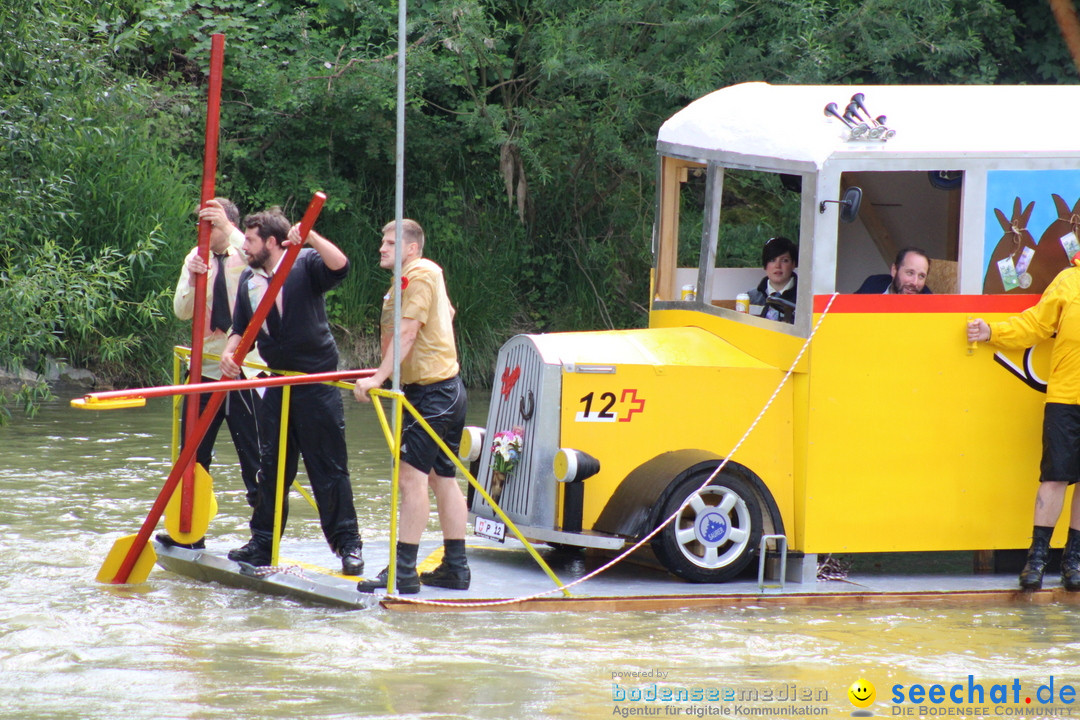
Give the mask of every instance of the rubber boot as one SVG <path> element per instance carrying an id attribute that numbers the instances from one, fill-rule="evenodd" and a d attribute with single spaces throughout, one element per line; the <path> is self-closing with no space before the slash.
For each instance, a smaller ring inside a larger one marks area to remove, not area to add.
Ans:
<path id="1" fill-rule="evenodd" d="M 436 569 L 420 574 L 420 581 L 425 585 L 460 590 L 468 590 L 471 579 L 471 574 L 467 561 L 465 551 L 465 543 L 464 539 L 452 540 L 446 539 L 444 543 L 444 554 L 440 564 Z"/>
<path id="2" fill-rule="evenodd" d="M 1061 560 L 1061 572 L 1062 586 L 1069 591 L 1080 591 L 1080 530 L 1070 528 L 1066 545 Z"/>
<path id="3" fill-rule="evenodd" d="M 1050 551 L 1049 543 L 1053 531 L 1053 527 L 1035 526 L 1033 532 L 1032 542 L 1027 555 L 1026 563 L 1019 576 L 1020 588 L 1027 590 L 1037 590 L 1042 587 L 1043 575 L 1049 559 Z"/>
<path id="4" fill-rule="evenodd" d="M 419 545 L 397 542 L 395 590 L 399 594 L 414 594 L 419 592 L 421 585 L 416 569 L 416 562 Z M 357 585 L 357 591 L 371 593 L 378 589 L 386 589 L 388 582 L 388 568 L 384 568 L 374 579 L 360 581 Z"/>

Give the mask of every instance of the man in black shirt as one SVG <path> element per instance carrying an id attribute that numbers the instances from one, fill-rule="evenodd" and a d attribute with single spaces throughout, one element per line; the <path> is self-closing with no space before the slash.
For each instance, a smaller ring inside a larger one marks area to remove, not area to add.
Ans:
<path id="1" fill-rule="evenodd" d="M 329 546 L 342 558 L 342 573 L 359 576 L 363 570 L 360 540 L 349 475 L 341 393 L 336 387 L 320 384 L 293 386 L 289 412 L 285 462 L 285 487 L 281 526 L 283 532 L 288 513 L 287 492 L 297 472 L 298 456 L 302 455 L 319 511 L 322 529 Z M 324 293 L 337 286 L 348 272 L 348 259 L 336 245 L 312 230 L 306 240 L 310 247 L 301 250 L 257 337 L 258 349 L 265 363 L 273 369 L 313 373 L 337 370 L 338 352 L 326 316 Z M 274 209 L 245 217 L 245 246 L 249 267 L 241 274 L 230 336 L 221 365 L 222 375 L 233 378 L 240 370 L 231 357 L 240 341 L 240 333 L 246 328 L 289 244 L 305 242 L 280 211 Z M 245 546 L 228 552 L 230 560 L 268 566 L 271 556 L 282 400 L 282 388 L 268 388 L 263 400 L 264 419 L 258 497 L 250 524 L 252 538 Z"/>

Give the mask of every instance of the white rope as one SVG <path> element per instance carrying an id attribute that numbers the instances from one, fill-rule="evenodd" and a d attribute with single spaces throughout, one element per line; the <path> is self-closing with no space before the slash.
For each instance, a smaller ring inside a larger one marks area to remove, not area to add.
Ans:
<path id="1" fill-rule="evenodd" d="M 463 608 L 492 607 L 526 602 L 575 587 L 595 577 L 613 567 L 648 542 L 678 517 L 696 495 L 702 492 L 726 466 L 755 429 L 793 373 L 822 324 L 838 294 L 833 293 L 816 323 L 778 385 L 761 410 L 742 436 L 728 454 L 697 490 L 687 496 L 683 503 L 662 523 L 632 546 L 599 568 L 568 584 L 533 594 L 510 599 L 491 601 L 464 602 L 425 600 L 388 594 L 386 597 L 415 604 Z"/>
<path id="2" fill-rule="evenodd" d="M 298 565 L 290 565 L 286 566 L 259 566 L 254 568 L 253 573 L 254 577 L 264 578 L 276 574 L 282 574 L 293 575 L 305 579 L 310 579 L 305 574 L 303 568 Z"/>

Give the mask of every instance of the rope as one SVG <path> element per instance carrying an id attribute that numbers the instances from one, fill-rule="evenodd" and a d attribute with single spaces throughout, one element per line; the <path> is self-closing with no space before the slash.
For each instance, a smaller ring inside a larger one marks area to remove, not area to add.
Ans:
<path id="1" fill-rule="evenodd" d="M 757 426 L 793 373 L 822 324 L 838 294 L 834 292 L 816 323 L 779 383 L 759 413 L 733 448 L 697 490 L 687 496 L 683 503 L 662 523 L 632 546 L 602 566 L 580 578 L 561 587 L 556 587 L 530 595 L 501 600 L 465 602 L 425 600 L 397 595 L 387 594 L 386 598 L 407 602 L 412 604 L 461 608 L 495 607 L 527 602 L 558 592 L 562 592 L 581 584 L 597 576 L 618 564 L 649 541 L 679 516 L 695 496 L 705 489 L 727 465 L 732 456 L 736 454 Z"/>
<path id="2" fill-rule="evenodd" d="M 259 566 L 254 568 L 252 573 L 255 577 L 264 578 L 274 574 L 282 574 L 293 575 L 305 579 L 309 579 L 305 574 L 303 568 L 298 565 L 290 565 L 286 566 Z"/>

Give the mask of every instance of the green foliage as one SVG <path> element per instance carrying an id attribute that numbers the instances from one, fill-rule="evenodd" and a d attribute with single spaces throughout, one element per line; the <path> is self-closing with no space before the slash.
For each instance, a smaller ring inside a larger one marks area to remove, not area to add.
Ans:
<path id="1" fill-rule="evenodd" d="M 1016 40 L 1021 54 L 1010 63 L 1008 70 L 1014 74 L 1013 83 L 1074 84 L 1078 82 L 1078 69 L 1069 52 L 1047 2 L 1032 3 L 1025 0 L 1004 0 L 1003 4 L 1014 12 L 1021 22 L 1016 32 Z"/>
<path id="2" fill-rule="evenodd" d="M 11 160 L 0 168 L 0 304 L 6 311 L 0 321 L 0 364 L 41 369 L 49 356 L 64 357 L 75 363 L 93 366 L 106 381 L 134 381 L 158 372 L 174 329 L 164 315 L 165 267 L 177 265 L 183 251 L 168 252 L 163 238 L 191 229 L 191 175 L 176 158 L 177 120 L 181 115 L 168 93 L 136 77 L 119 74 L 112 64 L 144 38 L 138 27 L 126 27 L 116 16 L 123 8 L 114 3 L 53 0 L 23 0 L 0 8 L 0 151 Z M 36 393 L 21 396 L 32 406 Z"/>
<path id="3" fill-rule="evenodd" d="M 0 428 L 11 421 L 13 416 L 10 406 L 14 405 L 25 415 L 29 417 L 35 416 L 42 402 L 52 399 L 52 394 L 47 383 L 42 377 L 35 382 L 26 382 L 16 389 L 11 391 L 0 389 Z"/>
<path id="4" fill-rule="evenodd" d="M 1017 22 L 1013 13 L 1000 2 L 965 0 L 942 2 L 938 0 L 759 0 L 755 2 L 723 3 L 728 12 L 724 33 L 714 38 L 722 56 L 719 74 L 722 85 L 753 79 L 787 83 L 998 83 L 1001 60 L 1015 55 Z"/>
<path id="5" fill-rule="evenodd" d="M 153 309 L 124 299 L 131 284 L 136 255 L 126 257 L 113 248 L 106 247 L 86 258 L 81 247 L 62 248 L 55 241 L 47 240 L 5 271 L 0 289 L 6 307 L 12 310 L 0 318 L 0 335 L 8 339 L 0 362 L 10 367 L 17 360 L 32 361 L 34 371 L 44 371 L 47 357 L 64 355 L 73 364 L 84 366 L 92 362 L 96 365 L 118 366 L 133 359 L 133 352 L 142 345 L 134 333 L 118 336 L 115 329 L 125 323 L 130 315 L 153 315 Z"/>

